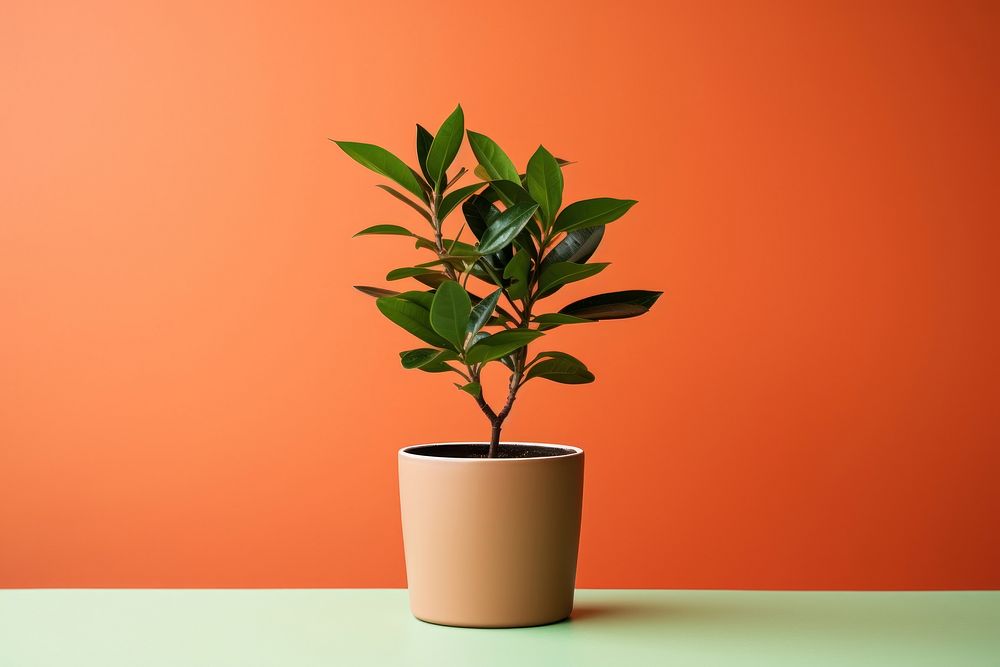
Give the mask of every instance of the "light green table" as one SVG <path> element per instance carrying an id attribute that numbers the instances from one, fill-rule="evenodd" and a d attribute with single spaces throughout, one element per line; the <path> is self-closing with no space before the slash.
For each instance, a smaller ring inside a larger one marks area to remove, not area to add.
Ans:
<path id="1" fill-rule="evenodd" d="M 488 667 L 493 665 L 570 667 L 763 665 L 782 666 L 934 665 L 943 667 L 1000 665 L 1000 592 L 852 593 L 579 590 L 573 620 L 549 626 L 514 630 L 470 630 L 428 625 L 410 617 L 404 590 L 0 590 L 0 664 L 4 667 L 160 667 L 439 666 Z"/>

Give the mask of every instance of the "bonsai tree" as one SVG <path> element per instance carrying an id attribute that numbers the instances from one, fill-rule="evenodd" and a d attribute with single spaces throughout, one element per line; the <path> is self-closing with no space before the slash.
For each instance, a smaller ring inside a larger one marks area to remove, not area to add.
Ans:
<path id="1" fill-rule="evenodd" d="M 605 226 L 623 216 L 637 201 L 594 197 L 563 206 L 563 166 L 569 164 L 539 145 L 522 173 L 493 139 L 464 128 L 464 113 L 459 105 L 434 134 L 416 125 L 417 172 L 384 148 L 372 144 L 342 141 L 335 142 L 352 159 L 396 184 L 378 186 L 422 217 L 422 233 L 398 225 L 380 224 L 362 230 L 354 235 L 393 235 L 414 238 L 416 249 L 430 251 L 429 260 L 387 272 L 386 281 L 416 280 L 424 288 L 402 291 L 356 285 L 359 291 L 376 298 L 377 307 L 385 317 L 423 341 L 426 346 L 400 352 L 402 367 L 431 373 L 454 374 L 462 379 L 454 385 L 471 396 L 491 423 L 488 457 L 496 457 L 503 426 L 524 383 L 537 379 L 567 384 L 592 383 L 595 378 L 582 361 L 564 352 L 544 351 L 529 359 L 529 345 L 557 327 L 633 317 L 646 313 L 663 292 L 634 290 L 598 294 L 571 303 L 553 312 L 543 305 L 566 284 L 594 277 L 610 264 L 589 261 L 605 234 Z M 484 392 L 482 378 L 487 364 L 502 364 L 510 373 L 504 402 L 491 405 Z M 448 173 L 466 135 L 479 165 L 473 170 L 478 182 L 458 186 L 468 170 Z"/>

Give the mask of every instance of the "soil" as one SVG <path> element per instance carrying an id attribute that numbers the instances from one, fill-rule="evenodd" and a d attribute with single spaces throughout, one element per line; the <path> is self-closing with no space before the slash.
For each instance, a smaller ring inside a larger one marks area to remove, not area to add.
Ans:
<path id="1" fill-rule="evenodd" d="M 431 445 L 408 448 L 407 453 L 423 456 L 434 457 L 463 458 L 488 458 L 489 444 L 476 443 L 472 444 Z M 560 447 L 519 444 L 500 444 L 495 458 L 506 459 L 548 457 L 563 456 L 576 453 L 575 450 Z"/>

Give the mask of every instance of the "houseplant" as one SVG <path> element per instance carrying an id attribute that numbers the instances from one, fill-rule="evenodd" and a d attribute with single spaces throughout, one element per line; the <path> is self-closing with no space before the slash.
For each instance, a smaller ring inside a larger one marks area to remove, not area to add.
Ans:
<path id="1" fill-rule="evenodd" d="M 425 343 L 420 347 L 400 352 L 402 367 L 450 376 L 458 389 L 470 395 L 491 424 L 488 443 L 450 443 L 404 447 L 399 453 L 401 507 L 411 607 L 417 618 L 443 624 L 485 627 L 534 625 L 563 619 L 571 612 L 582 499 L 583 451 L 573 447 L 501 442 L 502 429 L 524 384 L 535 379 L 567 384 L 590 383 L 595 378 L 582 361 L 564 352 L 547 350 L 530 357 L 529 346 L 559 327 L 634 317 L 647 312 L 662 293 L 642 290 L 605 293 L 575 301 L 555 310 L 543 307 L 563 286 L 601 273 L 609 264 L 590 261 L 608 225 L 622 216 L 637 202 L 610 198 L 587 199 L 563 206 L 563 167 L 567 164 L 539 145 L 522 174 L 503 150 L 487 136 L 464 129 L 464 114 L 459 105 L 434 134 L 417 124 L 416 143 L 417 171 L 378 145 L 336 141 L 351 158 L 394 183 L 378 185 L 422 218 L 420 233 L 403 226 L 382 224 L 363 229 L 355 235 L 393 235 L 413 238 L 417 250 L 429 251 L 428 261 L 388 271 L 387 281 L 416 280 L 422 287 L 403 291 L 357 285 L 357 289 L 373 297 L 381 314 Z M 466 135 L 477 163 L 472 184 L 460 184 L 467 169 L 448 174 Z M 495 403 L 488 401 L 483 378 L 486 367 L 506 369 L 505 398 Z"/>

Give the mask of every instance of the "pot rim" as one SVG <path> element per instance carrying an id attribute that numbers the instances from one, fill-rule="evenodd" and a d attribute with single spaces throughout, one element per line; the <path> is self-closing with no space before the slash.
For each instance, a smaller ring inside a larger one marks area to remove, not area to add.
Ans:
<path id="1" fill-rule="evenodd" d="M 585 450 L 575 446 L 559 444 L 522 441 L 500 441 L 499 445 L 520 445 L 571 450 L 571 452 L 563 455 L 509 458 L 473 458 L 459 457 L 427 456 L 415 454 L 407 451 L 419 447 L 428 447 L 462 445 L 489 445 L 488 441 L 456 441 L 452 442 L 438 442 L 409 445 L 398 450 L 398 457 L 418 460 L 431 460 L 477 464 L 475 463 L 494 465 L 502 463 L 506 464 L 546 460 L 563 460 L 583 456 Z"/>

